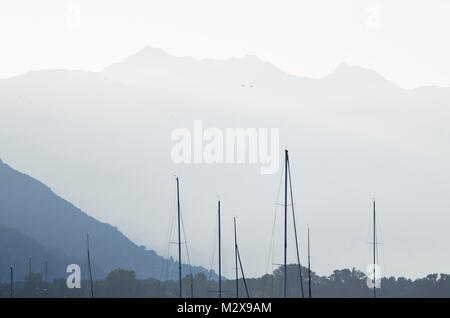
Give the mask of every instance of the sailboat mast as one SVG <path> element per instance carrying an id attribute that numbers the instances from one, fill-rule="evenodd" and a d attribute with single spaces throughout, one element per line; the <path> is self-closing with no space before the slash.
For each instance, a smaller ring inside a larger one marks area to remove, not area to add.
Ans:
<path id="1" fill-rule="evenodd" d="M 303 281 L 302 272 L 301 268 L 300 255 L 298 243 L 298 237 L 297 232 L 296 221 L 294 203 L 292 187 L 292 183 L 290 167 L 289 158 L 287 159 L 287 163 L 289 182 L 289 186 L 291 205 L 292 210 L 293 224 L 295 240 L 297 259 L 299 275 L 300 285 L 302 298 L 304 298 L 304 294 Z"/>
<path id="2" fill-rule="evenodd" d="M 308 227 L 308 262 L 308 282 L 309 298 L 312 298 L 311 281 L 311 272 L 310 255 L 310 230 L 308 225 Z"/>
<path id="3" fill-rule="evenodd" d="M 93 284 L 92 279 L 91 262 L 90 258 L 89 241 L 89 233 L 87 233 L 87 249 L 88 267 L 89 278 L 91 294 L 91 298 L 94 298 Z"/>
<path id="4" fill-rule="evenodd" d="M 46 260 L 44 264 L 45 264 L 44 267 L 45 267 L 44 270 L 45 272 L 44 275 L 45 273 L 44 278 L 46 283 L 48 280 L 48 261 Z"/>
<path id="5" fill-rule="evenodd" d="M 177 207 L 178 227 L 178 250 L 179 276 L 179 297 L 182 298 L 182 282 L 181 263 L 181 233 L 180 226 L 181 228 L 180 221 L 181 220 L 180 213 L 180 205 L 179 186 L 179 179 L 180 178 L 176 177 L 177 191 Z"/>
<path id="6" fill-rule="evenodd" d="M 248 298 L 250 298 L 247 285 L 245 276 L 241 260 L 238 246 L 237 241 L 237 236 L 236 221 L 236 217 L 234 217 L 234 225 L 235 243 L 236 263 L 236 285 L 237 299 L 238 297 L 238 274 L 237 261 L 239 261 L 239 267 L 240 267 L 244 285 L 247 297 Z"/>
<path id="7" fill-rule="evenodd" d="M 11 265 L 10 268 L 10 298 L 13 298 L 14 295 L 13 290 L 13 265 Z"/>
<path id="8" fill-rule="evenodd" d="M 87 233 L 87 249 L 88 267 L 89 279 L 91 295 L 91 298 L 94 298 L 93 287 L 92 278 L 91 265 L 90 258 L 89 241 L 89 233 Z"/>
<path id="9" fill-rule="evenodd" d="M 223 297 L 222 296 L 221 276 L 221 225 L 220 206 L 220 199 L 218 202 L 218 238 L 219 250 L 218 248 L 219 254 L 219 294 L 219 298 Z"/>
<path id="10" fill-rule="evenodd" d="M 237 251 L 240 267 L 243 280 L 245 289 L 246 291 L 247 298 L 251 298 L 250 297 L 247 285 L 245 276 L 241 260 L 239 250 L 238 248 Z"/>
<path id="11" fill-rule="evenodd" d="M 235 249 L 235 268 L 236 286 L 236 298 L 239 298 L 238 275 L 238 248 L 237 243 L 236 224 L 236 217 L 234 217 L 234 231 Z"/>
<path id="12" fill-rule="evenodd" d="M 288 151 L 286 148 L 285 153 L 285 188 L 284 205 L 285 209 L 284 214 L 284 298 L 288 297 L 287 296 L 287 192 L 288 170 Z"/>
<path id="13" fill-rule="evenodd" d="M 376 252 L 376 210 L 375 199 L 373 202 L 373 298 L 376 298 Z"/>

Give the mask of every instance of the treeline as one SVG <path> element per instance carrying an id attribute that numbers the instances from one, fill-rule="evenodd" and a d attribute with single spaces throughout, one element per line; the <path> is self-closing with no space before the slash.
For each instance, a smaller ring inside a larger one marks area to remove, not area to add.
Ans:
<path id="1" fill-rule="evenodd" d="M 162 282 L 155 279 L 137 279 L 133 271 L 121 269 L 117 269 L 109 273 L 105 280 L 93 282 L 94 297 L 179 297 L 179 281 L 168 281 Z M 377 297 L 450 297 L 450 275 L 444 274 L 431 274 L 424 278 L 413 280 L 401 277 L 397 278 L 391 277 L 381 279 L 381 288 L 377 290 Z M 372 296 L 372 291 L 366 285 L 367 276 L 362 272 L 355 269 L 335 270 L 330 276 L 319 276 L 312 272 L 311 276 L 312 286 L 312 297 L 354 297 L 363 298 Z M 51 297 L 55 298 L 68 297 L 91 297 L 88 281 L 82 281 L 80 289 L 69 289 L 66 284 L 66 278 L 56 279 L 51 282 L 43 281 L 40 274 L 31 274 L 22 282 L 14 282 L 13 287 L 13 297 Z M 280 267 L 270 274 L 257 278 L 247 279 L 248 289 L 251 297 L 283 297 L 283 269 Z M 193 297 L 200 298 L 218 297 L 218 282 L 209 280 L 204 273 L 198 273 L 193 278 L 189 275 L 182 279 L 183 297 Z M 301 287 L 298 269 L 298 265 L 288 265 L 288 297 L 301 297 Z M 222 297 L 236 297 L 236 280 L 222 280 Z M 0 287 L 0 297 L 10 297 L 11 291 L 11 285 L 3 283 Z M 307 270 L 302 268 L 304 296 L 308 298 L 308 287 Z M 246 298 L 246 290 L 241 278 L 238 285 L 239 297 Z"/>

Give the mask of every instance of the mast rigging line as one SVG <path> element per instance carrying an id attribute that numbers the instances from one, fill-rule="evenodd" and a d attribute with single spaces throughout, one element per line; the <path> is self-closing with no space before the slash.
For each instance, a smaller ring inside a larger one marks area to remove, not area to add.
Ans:
<path id="1" fill-rule="evenodd" d="M 214 236 L 213 242 L 210 266 L 210 270 L 208 276 L 208 281 L 211 279 L 212 271 L 215 259 L 216 248 L 217 244 L 217 224 L 218 223 L 214 222 L 215 226 L 214 227 L 214 233 L 213 238 Z"/>
<path id="2" fill-rule="evenodd" d="M 297 258 L 298 266 L 301 291 L 302 298 L 304 298 L 303 278 L 302 275 L 301 269 L 300 254 L 298 244 L 298 240 L 296 222 L 295 212 L 294 207 L 294 203 L 292 186 L 291 171 L 289 158 L 287 154 L 286 152 L 287 158 L 286 156 L 288 172 L 290 189 L 290 194 L 292 210 L 293 223 L 295 240 L 297 254 Z"/>
<path id="3" fill-rule="evenodd" d="M 191 261 L 190 259 L 190 255 L 187 243 L 187 235 L 185 229 L 183 217 L 183 214 L 181 214 L 181 221 L 182 231 L 185 242 L 184 242 L 186 253 L 187 258 L 189 266 L 189 270 L 191 277 L 191 298 L 193 298 L 194 280 Z"/>
<path id="4" fill-rule="evenodd" d="M 288 166 L 288 150 L 285 150 L 285 169 L 284 173 L 285 177 L 284 188 L 285 189 L 284 194 L 284 205 L 285 203 L 284 210 L 284 294 L 283 294 L 285 299 L 287 296 L 287 186 L 288 178 L 287 174 Z"/>
<path id="5" fill-rule="evenodd" d="M 90 257 L 89 240 L 89 233 L 87 233 L 87 250 L 88 268 L 89 280 L 90 286 L 90 290 L 91 298 L 94 298 L 94 294 L 92 278 L 91 262 Z"/>
<path id="6" fill-rule="evenodd" d="M 182 266 L 181 257 L 181 245 L 185 245 L 186 254 L 189 266 L 189 271 L 192 277 L 191 282 L 191 298 L 193 295 L 193 278 L 192 265 L 190 259 L 190 255 L 189 250 L 187 244 L 187 236 L 184 224 L 183 215 L 181 211 L 180 205 L 179 190 L 179 178 L 175 175 L 176 180 L 175 199 L 176 202 L 175 211 L 172 216 L 172 220 L 169 227 L 168 242 L 166 258 L 161 261 L 161 266 L 160 277 L 158 285 L 158 290 L 160 290 L 161 285 L 161 281 L 165 278 L 167 281 L 169 273 L 169 269 L 167 265 L 171 252 L 171 245 L 179 245 L 178 252 L 179 260 L 178 264 L 179 270 L 179 280 L 180 284 L 179 288 L 180 292 L 180 298 L 182 295 L 182 283 L 181 270 Z M 171 241 L 173 235 L 174 229 L 175 219 L 178 218 L 178 242 Z M 183 235 L 184 241 L 181 241 L 181 234 Z"/>
<path id="7" fill-rule="evenodd" d="M 374 199 L 373 201 L 373 298 L 376 298 L 376 262 L 377 258 L 376 257 L 377 251 L 376 232 L 376 203 Z"/>
<path id="8" fill-rule="evenodd" d="M 240 255 L 238 246 L 237 248 L 237 253 L 240 266 L 241 271 L 244 284 L 247 296 L 247 298 L 250 298 L 248 289 L 245 276 L 243 269 Z"/>
<path id="9" fill-rule="evenodd" d="M 280 199 L 280 195 L 282 184 L 284 168 L 284 165 L 282 165 L 282 171 L 281 171 L 279 183 L 276 197 L 276 201 L 274 205 L 274 216 L 272 230 L 270 243 L 268 255 L 266 265 L 266 273 L 270 272 L 269 271 L 269 265 L 272 264 L 272 274 L 271 272 L 272 279 L 271 290 L 271 294 L 273 294 L 273 270 L 274 256 L 273 251 L 275 243 L 276 237 L 276 225 L 278 210 L 278 203 Z M 263 286 L 263 293 L 264 295 L 266 291 L 267 281 L 267 276 L 265 276 Z"/>
<path id="10" fill-rule="evenodd" d="M 182 270 L 181 249 L 181 224 L 180 205 L 179 184 L 179 179 L 180 178 L 176 177 L 177 191 L 177 210 L 178 224 L 177 222 L 178 228 L 178 258 L 179 278 L 179 298 L 182 298 Z"/>
<path id="11" fill-rule="evenodd" d="M 166 276 L 164 280 L 168 280 L 168 274 L 167 263 L 169 259 L 170 256 L 171 246 L 172 245 L 170 241 L 173 235 L 173 231 L 174 227 L 176 212 L 176 207 L 174 207 L 174 212 L 172 216 L 171 222 L 169 226 L 168 237 L 167 241 L 168 243 L 167 249 L 166 258 L 161 261 L 161 266 L 160 277 L 158 286 L 158 290 L 160 289 L 161 281 L 162 281 L 164 277 L 165 272 Z M 176 200 L 176 188 L 175 190 L 175 202 Z"/>
<path id="12" fill-rule="evenodd" d="M 246 280 L 243 268 L 239 250 L 237 238 L 237 236 L 236 217 L 234 217 L 234 231 L 235 247 L 236 267 L 236 298 L 240 297 L 239 296 L 238 289 L 238 260 L 240 268 L 246 292 L 247 298 L 250 298 Z"/>

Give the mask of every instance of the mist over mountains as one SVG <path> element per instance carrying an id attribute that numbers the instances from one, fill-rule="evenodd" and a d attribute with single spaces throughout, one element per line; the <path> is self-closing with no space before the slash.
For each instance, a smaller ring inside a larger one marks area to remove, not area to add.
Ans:
<path id="1" fill-rule="evenodd" d="M 305 250 L 306 224 L 311 225 L 314 268 L 319 274 L 326 274 L 333 269 L 354 266 L 363 270 L 370 262 L 370 227 L 371 199 L 377 199 L 379 221 L 380 257 L 383 274 L 417 277 L 432 272 L 447 272 L 450 257 L 441 252 L 447 246 L 450 199 L 447 194 L 450 184 L 448 164 L 450 151 L 449 142 L 450 88 L 424 87 L 411 90 L 403 89 L 372 70 L 341 64 L 331 75 L 318 79 L 294 76 L 253 56 L 220 60 L 199 60 L 188 57 L 174 57 L 159 49 L 148 47 L 100 72 L 45 70 L 0 80 L 0 156 L 6 162 L 49 185 L 55 192 L 99 220 L 116 225 L 130 240 L 155 251 L 160 255 L 174 255 L 168 247 L 170 228 L 175 209 L 174 174 L 180 176 L 182 208 L 192 263 L 208 268 L 217 266 L 214 247 L 216 238 L 216 199 L 220 195 L 223 207 L 224 275 L 231 275 L 233 263 L 232 217 L 237 215 L 242 259 L 249 276 L 258 276 L 273 269 L 271 264 L 281 262 L 280 217 L 275 222 L 275 247 L 273 255 L 268 255 L 281 174 L 261 175 L 257 165 L 176 165 L 171 162 L 171 132 L 178 127 L 192 128 L 193 120 L 201 119 L 206 127 L 281 128 L 280 154 L 285 146 L 290 150 L 301 249 Z M 83 252 L 81 239 L 70 247 L 71 253 Z M 64 226 L 54 210 L 51 225 L 57 228 Z M 122 246 L 114 249 L 117 253 L 132 243 L 122 238 Z M 103 264 L 108 264 L 111 250 L 104 253 Z M 296 258 L 290 243 L 289 259 L 293 262 Z M 121 232 L 111 230 L 118 240 Z M 34 231 L 30 225 L 22 230 Z"/>
<path id="2" fill-rule="evenodd" d="M 99 222 L 52 192 L 50 188 L 30 177 L 14 170 L 0 160 L 0 249 L 2 253 L 0 265 L 0 281 L 9 281 L 9 266 L 13 265 L 15 272 L 15 280 L 22 280 L 28 273 L 28 257 L 32 256 L 32 273 L 41 273 L 44 280 L 44 262 L 48 261 L 48 280 L 67 276 L 66 269 L 67 265 L 75 263 L 81 267 L 83 278 L 87 280 L 87 263 L 86 234 L 90 232 L 90 249 L 92 257 L 94 279 L 104 279 L 109 272 L 117 268 L 125 268 L 134 270 L 137 276 L 142 278 L 175 279 L 178 275 L 178 265 L 172 260 L 165 260 L 152 250 L 148 250 L 142 246 L 137 246 L 111 225 Z M 209 273 L 204 268 L 192 267 L 193 274 L 200 272 Z M 183 268 L 184 276 L 190 273 L 188 266 L 184 264 Z M 216 278 L 214 273 L 209 277 Z"/>

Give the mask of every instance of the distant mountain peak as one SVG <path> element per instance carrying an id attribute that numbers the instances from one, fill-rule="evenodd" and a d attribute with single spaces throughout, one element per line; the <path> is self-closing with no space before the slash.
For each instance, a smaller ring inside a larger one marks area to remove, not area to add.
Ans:
<path id="1" fill-rule="evenodd" d="M 349 84 L 352 83 L 356 84 L 373 85 L 384 85 L 398 88 L 398 85 L 391 81 L 387 79 L 377 72 L 371 69 L 370 69 L 355 65 L 353 65 L 343 62 L 338 65 L 332 73 L 324 77 L 325 80 L 337 80 L 343 83 Z"/>
<path id="2" fill-rule="evenodd" d="M 338 65 L 337 66 L 332 74 L 353 74 L 364 73 L 371 74 L 378 77 L 382 78 L 382 76 L 375 71 L 370 69 L 355 65 L 352 65 L 345 62 L 343 62 Z"/>
<path id="3" fill-rule="evenodd" d="M 136 53 L 130 56 L 124 60 L 134 60 L 138 59 L 141 61 L 149 61 L 162 58 L 167 59 L 173 58 L 174 60 L 179 59 L 183 59 L 198 62 L 219 62 L 240 61 L 248 63 L 269 64 L 263 61 L 255 55 L 251 54 L 247 54 L 243 56 L 236 57 L 222 58 L 197 58 L 190 56 L 176 56 L 171 54 L 164 50 L 150 45 L 146 45 L 145 47 Z"/>
<path id="4" fill-rule="evenodd" d="M 144 47 L 144 48 L 137 52 L 127 57 L 123 62 L 127 62 L 144 63 L 154 60 L 168 59 L 172 56 L 167 52 L 159 48 L 153 47 L 149 45 L 148 45 Z"/>
<path id="5" fill-rule="evenodd" d="M 137 54 L 144 54 L 158 56 L 165 56 L 170 55 L 169 53 L 164 50 L 160 48 L 155 47 L 148 45 L 146 45 L 143 49 L 138 52 Z"/>
<path id="6" fill-rule="evenodd" d="M 161 49 L 148 45 L 141 50 L 122 61 L 111 65 L 102 70 L 102 74 L 107 78 L 121 83 L 151 85 L 155 87 L 166 87 L 173 85 L 184 89 L 201 87 L 202 91 L 208 90 L 203 83 L 211 83 L 210 89 L 221 87 L 237 87 L 236 83 L 249 82 L 255 85 L 262 85 L 271 86 L 275 83 L 286 79 L 290 81 L 303 78 L 284 72 L 273 64 L 262 60 L 257 56 L 250 54 L 242 56 L 219 59 L 213 58 L 199 58 L 188 56 L 175 56 Z"/>
<path id="7" fill-rule="evenodd" d="M 221 59 L 211 58 L 197 58 L 189 56 L 175 56 L 162 49 L 147 44 L 144 48 L 120 62 L 112 64 L 104 69 L 103 73 L 106 77 L 115 81 L 130 84 L 145 84 L 166 86 L 173 84 L 188 88 L 193 83 L 211 83 L 219 79 L 222 84 L 226 81 L 233 83 L 238 79 L 242 79 L 256 83 L 285 80 L 293 81 L 304 80 L 311 81 L 311 78 L 294 75 L 282 70 L 272 63 L 262 60 L 258 56 L 251 54 Z M 366 88 L 375 89 L 381 87 L 390 89 L 399 88 L 396 84 L 385 78 L 374 70 L 343 62 L 338 65 L 332 73 L 320 79 L 338 88 L 344 85 L 349 88 Z"/>

